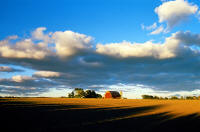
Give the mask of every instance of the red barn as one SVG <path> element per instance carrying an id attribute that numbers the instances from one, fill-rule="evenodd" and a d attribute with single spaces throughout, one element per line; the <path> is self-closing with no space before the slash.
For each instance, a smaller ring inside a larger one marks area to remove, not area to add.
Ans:
<path id="1" fill-rule="evenodd" d="M 119 92 L 115 91 L 107 91 L 105 94 L 105 98 L 121 98 L 121 96 Z"/>

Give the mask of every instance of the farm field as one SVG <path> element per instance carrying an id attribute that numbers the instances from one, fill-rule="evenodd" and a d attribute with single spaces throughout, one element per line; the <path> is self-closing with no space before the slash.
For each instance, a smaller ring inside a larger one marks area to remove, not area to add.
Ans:
<path id="1" fill-rule="evenodd" d="M 0 98 L 0 106 L 1 120 L 4 122 L 1 125 L 1 129 L 5 129 L 7 131 L 28 131 L 39 132 L 64 131 L 68 132 L 75 131 L 94 131 L 92 132 L 101 131 L 108 131 L 141 132 L 161 131 L 165 132 L 186 131 L 198 130 L 200 123 L 200 118 L 199 114 L 200 110 L 200 100 L 153 100 L 119 99 L 78 99 L 56 98 Z"/>

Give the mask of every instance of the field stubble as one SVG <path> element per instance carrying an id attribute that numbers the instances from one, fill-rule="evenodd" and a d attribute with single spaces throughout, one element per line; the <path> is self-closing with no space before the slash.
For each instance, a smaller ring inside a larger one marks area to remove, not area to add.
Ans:
<path id="1" fill-rule="evenodd" d="M 26 131 L 54 131 L 66 129 L 70 130 L 76 128 L 78 131 L 83 129 L 88 130 L 96 129 L 96 131 L 105 131 L 105 129 L 119 130 L 134 131 L 158 131 L 165 128 L 166 131 L 175 131 L 174 124 L 181 131 L 187 130 L 188 126 L 185 129 L 181 124 L 187 123 L 190 129 L 200 124 L 199 116 L 200 108 L 200 100 L 151 100 L 129 99 L 79 99 L 57 98 L 4 98 L 0 100 L 0 112 L 8 117 L 2 119 L 5 120 L 5 124 L 10 122 L 8 121 L 13 121 L 17 122 L 17 118 L 19 122 L 28 126 L 23 128 Z M 15 129 L 19 128 L 19 124 L 15 124 Z M 34 127 L 35 123 L 40 127 Z M 44 125 L 38 125 L 42 123 Z M 141 127 L 144 125 L 146 127 Z"/>

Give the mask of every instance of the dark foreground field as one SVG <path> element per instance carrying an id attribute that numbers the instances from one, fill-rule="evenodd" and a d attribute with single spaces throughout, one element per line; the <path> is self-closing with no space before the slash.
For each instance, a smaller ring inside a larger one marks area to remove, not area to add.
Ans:
<path id="1" fill-rule="evenodd" d="M 175 101 L 171 100 L 138 100 L 104 99 L 76 99 L 54 98 L 20 98 L 10 99 L 0 99 L 1 128 L 2 132 L 12 131 L 41 132 L 82 132 L 86 131 L 99 132 L 107 132 L 105 131 L 114 132 L 118 131 L 123 132 L 184 132 L 199 131 L 200 122 L 200 118 L 199 114 L 200 110 L 200 100 L 179 100 Z"/>

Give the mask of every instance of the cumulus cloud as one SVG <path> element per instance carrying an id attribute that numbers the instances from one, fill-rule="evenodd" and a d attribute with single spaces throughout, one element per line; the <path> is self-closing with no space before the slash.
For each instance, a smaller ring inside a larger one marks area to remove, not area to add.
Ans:
<path id="1" fill-rule="evenodd" d="M 156 29 L 149 34 L 153 35 L 159 34 L 164 31 L 164 27 L 162 25 Z"/>
<path id="2" fill-rule="evenodd" d="M 12 79 L 12 81 L 20 83 L 21 82 L 32 80 L 36 79 L 34 78 L 29 76 L 25 76 L 17 75 L 18 76 L 13 76 Z"/>
<path id="3" fill-rule="evenodd" d="M 44 46 L 39 44 L 35 44 L 31 39 L 27 39 L 20 41 L 14 44 L 8 43 L 10 42 L 3 44 L 5 45 L 0 45 L 0 56 L 4 58 L 27 58 L 42 59 L 46 57 L 46 56 L 51 54 L 52 52 L 45 46 L 44 48 Z"/>
<path id="4" fill-rule="evenodd" d="M 110 55 L 112 56 L 125 58 L 130 57 L 148 57 L 163 58 L 167 58 L 174 57 L 174 54 L 170 51 L 167 49 L 165 45 L 157 44 L 155 44 L 150 41 L 146 42 L 142 44 L 138 43 L 134 43 L 123 41 L 125 42 L 119 43 L 113 43 L 102 45 L 104 44 L 98 44 L 97 47 L 97 52 L 103 54 Z"/>
<path id="5" fill-rule="evenodd" d="M 48 92 L 51 88 L 58 87 L 58 84 L 52 81 L 45 79 L 40 79 L 29 76 L 28 76 L 16 75 L 18 76 L 14 76 L 11 78 L 6 79 L 4 78 L 0 78 L 0 93 L 2 94 L 6 94 L 18 96 L 37 96 L 41 94 L 41 93 Z"/>
<path id="6" fill-rule="evenodd" d="M 179 32 L 175 33 L 173 37 L 181 41 L 181 43 L 185 44 L 191 46 L 189 45 L 193 45 L 200 46 L 200 34 L 194 34 L 188 31 L 184 32 Z"/>
<path id="7" fill-rule="evenodd" d="M 200 89 L 199 82 L 200 73 L 199 70 L 200 65 L 198 49 L 190 48 L 193 46 L 199 46 L 199 34 L 194 34 L 190 32 L 178 32 L 174 33 L 169 37 L 167 37 L 163 43 L 156 43 L 153 41 L 148 41 L 144 43 L 129 42 L 125 41 L 119 43 L 97 44 L 95 49 L 95 44 L 92 43 L 92 37 L 82 34 L 69 31 L 60 32 L 51 33 L 53 34 L 48 36 L 54 40 L 53 46 L 39 47 L 38 41 L 35 42 L 32 38 L 29 38 L 33 45 L 37 45 L 35 49 L 41 50 L 48 54 L 42 58 L 38 59 L 32 57 L 28 58 L 13 56 L 9 58 L 4 56 L 0 56 L 1 65 L 13 64 L 32 69 L 37 71 L 31 76 L 26 77 L 22 75 L 15 76 L 9 79 L 0 79 L 0 91 L 9 92 L 10 88 L 17 93 L 26 93 L 45 92 L 53 87 L 56 88 L 62 86 L 62 88 L 71 88 L 76 87 L 91 88 L 88 86 L 98 86 L 103 85 L 108 86 L 118 84 L 118 83 L 140 85 L 144 85 L 153 89 L 173 91 L 183 90 L 187 91 L 196 89 Z M 3 45 L 9 47 L 15 50 L 15 52 L 21 51 L 26 52 L 27 49 L 31 49 L 30 43 L 22 44 L 22 48 L 18 44 L 26 40 L 23 40 L 15 43 L 10 42 Z M 60 45 L 60 47 L 68 47 L 64 50 L 56 49 L 56 45 Z M 73 52 L 69 53 L 64 53 L 72 49 Z M 39 41 L 44 42 L 44 39 Z M 74 56 L 69 58 L 64 57 Z M 32 52 L 33 55 L 36 52 Z M 97 90 L 102 88 L 96 88 Z"/>
<path id="8" fill-rule="evenodd" d="M 144 43 L 134 43 L 123 41 L 125 42 L 119 43 L 99 44 L 95 47 L 97 47 L 96 51 L 101 54 L 109 55 L 111 56 L 124 58 L 131 57 L 141 58 L 142 57 L 151 57 L 159 59 L 176 58 L 174 57 L 180 56 L 186 53 L 191 52 L 191 54 L 194 53 L 190 50 L 189 46 L 194 45 L 198 46 L 200 43 L 200 35 L 198 34 L 193 34 L 189 32 L 175 32 L 177 33 L 173 33 L 171 37 L 166 38 L 164 43 L 153 43 L 152 41 L 148 41 Z"/>
<path id="9" fill-rule="evenodd" d="M 45 44 L 46 43 L 52 42 L 51 35 L 52 33 L 51 32 L 47 34 L 44 34 L 44 32 L 46 29 L 46 27 L 40 27 L 38 28 L 32 32 L 32 38 L 38 40 L 43 40 Z"/>
<path id="10" fill-rule="evenodd" d="M 200 11 L 198 11 L 197 17 L 199 20 L 200 22 Z"/>
<path id="11" fill-rule="evenodd" d="M 83 50 L 86 50 L 92 48 L 92 44 L 91 46 L 92 41 L 92 37 L 84 35 L 85 34 L 76 33 L 71 31 L 67 31 L 63 32 L 59 31 L 60 32 L 55 32 L 53 35 L 53 37 L 55 41 L 55 48 L 57 52 L 58 55 L 62 57 L 66 57 L 71 56 Z"/>
<path id="12" fill-rule="evenodd" d="M 8 66 L 0 66 L 0 72 L 23 72 L 23 70 L 22 69 L 18 69 Z"/>
<path id="13" fill-rule="evenodd" d="M 37 96 L 41 94 L 42 93 L 47 92 L 52 88 L 59 87 L 60 85 L 60 84 L 50 79 L 39 76 L 32 76 L 20 75 L 16 75 L 9 78 L 0 78 L 0 92 L 3 94 L 7 94 L 19 96 L 19 95 L 24 96 L 29 96 L 29 95 L 33 96 Z"/>
<path id="14" fill-rule="evenodd" d="M 14 40 L 18 38 L 18 36 L 16 35 L 12 35 L 14 36 L 9 36 L 3 40 L 0 41 L 0 46 L 2 46 L 8 44 L 10 40 Z"/>
<path id="15" fill-rule="evenodd" d="M 151 57 L 159 59 L 163 59 L 175 57 L 176 55 L 174 52 L 175 48 L 176 49 L 179 42 L 176 40 L 169 38 L 168 38 L 164 44 L 156 43 L 151 42 L 153 41 L 148 41 L 144 43 L 134 43 L 123 41 L 125 42 L 119 43 L 113 43 L 102 45 L 104 44 L 99 44 L 97 45 L 97 49 L 96 51 L 101 54 L 104 54 L 116 57 L 120 57 L 124 58 L 131 57 L 137 57 L 135 58 L 142 57 Z"/>
<path id="16" fill-rule="evenodd" d="M 0 56 L 4 58 L 9 58 L 38 59 L 43 59 L 49 56 L 53 56 L 66 57 L 72 56 L 76 54 L 92 48 L 92 37 L 84 35 L 85 34 L 76 33 L 71 31 L 67 31 L 61 32 L 63 31 L 58 31 L 53 33 L 43 34 L 46 29 L 45 27 L 41 27 L 36 29 L 36 30 L 32 32 L 32 38 L 27 38 L 23 40 L 19 41 L 15 43 L 11 43 L 10 40 L 15 38 L 15 36 L 11 36 L 9 37 L 4 40 L 0 41 Z M 55 45 L 56 46 L 52 45 L 51 46 L 47 45 L 50 43 L 54 43 Z M 35 42 L 34 40 L 40 40 L 39 42 Z"/>
<path id="17" fill-rule="evenodd" d="M 0 66 L 0 72 L 11 72 L 12 70 L 12 68 L 7 66 Z"/>
<path id="18" fill-rule="evenodd" d="M 49 78 L 54 77 L 59 77 L 60 75 L 60 73 L 59 72 L 45 71 L 37 71 L 39 72 L 35 72 L 34 75 L 34 76 L 41 77 Z"/>
<path id="19" fill-rule="evenodd" d="M 185 20 L 191 15 L 192 15 L 196 14 L 198 10 L 198 6 L 188 2 L 184 0 L 175 0 L 173 1 L 169 1 L 162 3 L 163 4 L 155 8 L 155 12 L 158 14 L 159 20 L 160 23 L 165 22 L 166 22 L 168 27 L 166 28 L 170 29 L 174 27 L 176 25 Z"/>
<path id="20" fill-rule="evenodd" d="M 156 28 L 157 28 L 157 23 L 156 22 L 154 23 L 153 24 L 149 26 L 145 26 L 144 24 L 141 24 L 142 29 L 145 30 L 152 30 Z"/>

